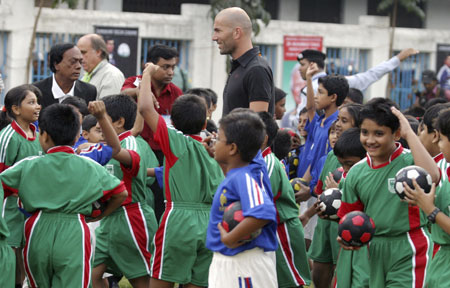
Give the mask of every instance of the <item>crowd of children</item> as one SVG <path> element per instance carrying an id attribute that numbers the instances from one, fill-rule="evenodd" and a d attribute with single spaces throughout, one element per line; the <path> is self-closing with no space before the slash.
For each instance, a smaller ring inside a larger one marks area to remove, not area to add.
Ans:
<path id="1" fill-rule="evenodd" d="M 349 86 L 347 79 L 341 76 L 325 76 L 318 79 L 317 94 L 313 88 L 313 77 L 320 69 L 313 60 L 303 69 L 307 82 L 307 104 L 299 113 L 297 131 L 279 129 L 276 120 L 283 117 L 286 93 L 277 89 L 275 115 L 239 107 L 220 120 L 218 127 L 209 119 L 218 99 L 212 99 L 206 89 L 192 89 L 176 99 L 171 109 L 170 122 L 158 113 L 150 81 L 160 67 L 152 63 L 147 63 L 140 84 L 137 100 L 125 95 L 111 95 L 89 103 L 77 97 L 69 97 L 42 110 L 39 104 L 41 93 L 34 85 L 22 85 L 8 90 L 0 116 L 0 198 L 4 199 L 0 221 L 0 287 L 22 287 L 23 281 L 30 287 L 111 287 L 106 276 L 125 277 L 133 287 L 174 287 L 175 283 L 188 287 L 343 287 L 450 287 L 450 189 L 450 105 L 441 103 L 429 106 L 414 117 L 403 114 L 391 99 L 375 98 L 362 105 L 362 92 Z M 360 247 L 347 246 L 338 235 L 338 223 L 321 212 L 317 197 L 330 187 L 342 190 L 342 203 L 336 215 L 341 218 L 351 211 L 363 211 L 373 219 L 377 229 L 369 246 Z M 406 199 L 401 201 L 394 191 L 394 180 L 398 170 L 410 165 L 420 166 L 429 173 L 434 184 L 428 195 L 414 180 L 414 187 L 405 186 Z M 243 220 L 230 232 L 222 224 L 225 208 L 236 201 L 241 203 Z M 166 208 L 158 224 L 155 216 L 152 185 L 155 180 L 163 190 Z M 146 141 L 139 136 L 145 122 L 164 155 L 164 165 L 159 167 L 158 159 Z M 334 174 L 339 168 L 342 173 L 337 179 Z M 242 240 L 258 232 L 251 240 Z"/>

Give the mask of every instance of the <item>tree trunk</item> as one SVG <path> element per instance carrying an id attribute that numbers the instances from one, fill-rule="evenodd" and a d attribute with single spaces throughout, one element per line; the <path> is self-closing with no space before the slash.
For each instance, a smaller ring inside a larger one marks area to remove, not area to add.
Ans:
<path id="1" fill-rule="evenodd" d="M 394 0 L 394 4 L 393 9 L 391 20 L 391 32 L 389 46 L 389 54 L 388 58 L 392 57 L 393 56 L 393 52 L 394 40 L 395 32 L 397 17 L 398 4 L 398 0 Z M 389 73 L 388 82 L 386 91 L 387 95 L 387 98 L 390 98 L 391 91 L 392 73 Z"/>
<path id="2" fill-rule="evenodd" d="M 26 82 L 29 83 L 30 81 L 30 70 L 33 59 L 33 51 L 35 46 L 35 42 L 37 27 L 41 13 L 44 1 L 45 0 L 40 0 L 39 3 L 39 8 L 38 13 L 36 16 L 34 24 L 33 29 L 29 50 L 27 62 L 26 71 Z"/>

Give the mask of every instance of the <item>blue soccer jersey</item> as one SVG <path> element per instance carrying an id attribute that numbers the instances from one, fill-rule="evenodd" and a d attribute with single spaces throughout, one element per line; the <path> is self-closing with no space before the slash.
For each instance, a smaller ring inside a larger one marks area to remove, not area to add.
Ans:
<path id="1" fill-rule="evenodd" d="M 229 256 L 235 255 L 244 251 L 258 247 L 266 251 L 275 251 L 277 247 L 276 228 L 277 230 L 276 210 L 273 201 L 273 197 L 264 159 L 263 160 L 261 152 L 259 152 L 248 166 L 233 169 L 228 172 L 225 178 L 218 188 L 213 200 L 208 228 L 207 232 L 206 247 L 211 250 Z M 256 238 L 248 243 L 233 249 L 229 249 L 222 243 L 219 231 L 217 225 L 222 222 L 223 212 L 228 205 L 240 200 L 244 217 L 253 217 L 259 219 L 271 220 L 270 222 L 262 228 L 261 234 Z"/>
<path id="2" fill-rule="evenodd" d="M 107 164 L 110 161 L 112 157 L 112 147 L 102 143 L 98 143 L 93 145 L 92 145 L 87 148 L 81 150 L 79 154 L 81 156 L 87 157 L 90 158 L 98 163 L 103 166 Z"/>

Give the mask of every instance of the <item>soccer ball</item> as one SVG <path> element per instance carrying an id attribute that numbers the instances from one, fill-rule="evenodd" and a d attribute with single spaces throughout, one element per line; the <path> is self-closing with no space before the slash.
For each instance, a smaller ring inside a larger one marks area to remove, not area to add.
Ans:
<path id="1" fill-rule="evenodd" d="M 244 218 L 242 209 L 240 201 L 237 201 L 232 203 L 225 208 L 222 221 L 222 225 L 224 229 L 228 232 L 232 231 Z M 245 238 L 239 241 L 240 242 L 249 242 L 251 241 L 260 235 L 262 230 L 258 228 L 258 230 L 245 237 Z"/>
<path id="2" fill-rule="evenodd" d="M 331 188 L 326 190 L 319 196 L 320 203 L 319 205 L 320 209 L 323 213 L 325 215 L 329 216 L 330 219 L 336 219 L 338 218 L 337 214 L 338 210 L 341 205 L 341 201 L 342 193 L 339 189 L 335 188 Z"/>
<path id="3" fill-rule="evenodd" d="M 413 166 L 408 166 L 403 168 L 399 170 L 395 177 L 395 182 L 394 187 L 397 194 L 403 200 L 405 197 L 403 182 L 407 183 L 409 187 L 414 188 L 412 182 L 415 178 L 419 186 L 423 189 L 425 193 L 429 193 L 431 189 L 432 179 L 428 172 L 424 169 L 418 166 L 411 165 Z"/>
<path id="4" fill-rule="evenodd" d="M 368 215 L 363 212 L 359 211 L 354 211 L 347 214 L 339 221 L 338 232 L 339 237 L 341 238 L 345 245 L 351 246 L 355 246 L 360 247 L 367 244 L 372 238 L 375 232 L 375 224 L 372 219 Z"/>
<path id="5" fill-rule="evenodd" d="M 301 188 L 301 187 L 300 183 L 306 186 L 310 186 L 309 185 L 304 179 L 299 177 L 300 178 L 294 178 L 290 180 L 290 182 L 295 193 L 299 192 Z"/>
<path id="6" fill-rule="evenodd" d="M 344 171 L 343 167 L 338 167 L 340 168 L 335 169 L 332 173 L 333 178 L 336 183 L 339 183 L 341 179 L 344 172 Z"/>

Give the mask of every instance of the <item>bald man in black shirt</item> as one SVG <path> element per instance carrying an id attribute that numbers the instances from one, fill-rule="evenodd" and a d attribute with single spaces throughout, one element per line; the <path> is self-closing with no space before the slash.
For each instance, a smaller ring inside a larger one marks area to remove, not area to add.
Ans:
<path id="1" fill-rule="evenodd" d="M 253 47 L 251 39 L 252 25 L 250 18 L 242 8 L 233 7 L 222 10 L 216 17 L 214 23 L 214 32 L 212 40 L 217 42 L 221 55 L 229 54 L 232 58 L 231 72 L 228 77 L 226 85 L 224 89 L 223 96 L 224 103 L 223 108 L 223 117 L 236 108 L 241 107 L 250 109 L 256 112 L 263 111 L 268 111 L 273 115 L 274 112 L 275 90 L 272 71 L 266 60 L 261 57 L 259 48 Z"/>

